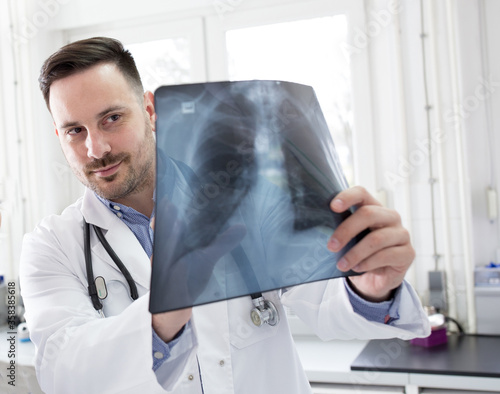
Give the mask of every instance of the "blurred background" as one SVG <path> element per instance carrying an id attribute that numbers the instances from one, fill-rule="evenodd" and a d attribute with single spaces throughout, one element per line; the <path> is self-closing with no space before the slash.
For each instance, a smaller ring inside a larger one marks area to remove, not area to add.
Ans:
<path id="1" fill-rule="evenodd" d="M 49 55 L 64 44 L 83 38 L 106 35 L 118 38 L 130 49 L 138 64 L 146 89 L 153 91 L 160 85 L 221 80 L 276 79 L 313 85 L 319 99 L 350 185 L 363 185 L 385 205 L 400 211 L 404 225 L 410 230 L 417 257 L 407 276 L 426 305 L 433 305 L 461 323 L 468 332 L 488 331 L 490 326 L 481 328 L 481 311 L 500 310 L 500 294 L 495 269 L 482 268 L 491 263 L 500 263 L 500 236 L 497 189 L 500 178 L 500 54 L 497 46 L 500 40 L 500 2 L 493 0 L 391 0 L 186 0 L 182 1 L 66 0 L 6 0 L 0 2 L 0 206 L 2 221 L 0 232 L 0 275 L 16 280 L 22 238 L 43 216 L 59 213 L 81 195 L 83 190 L 72 174 L 62 154 L 37 82 L 40 66 Z M 487 282 L 487 294 L 477 289 Z"/>

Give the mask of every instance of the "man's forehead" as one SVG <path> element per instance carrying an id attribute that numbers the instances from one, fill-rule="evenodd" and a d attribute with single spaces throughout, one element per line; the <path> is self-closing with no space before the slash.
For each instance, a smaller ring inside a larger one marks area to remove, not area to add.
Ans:
<path id="1" fill-rule="evenodd" d="M 54 121 L 60 124 L 64 122 L 71 122 L 76 121 L 75 117 L 88 116 L 97 116 L 104 113 L 111 107 L 121 107 L 123 108 L 133 106 L 132 99 L 137 103 L 134 91 L 122 75 L 114 64 L 101 64 L 93 67 L 87 70 L 76 73 L 56 81 L 52 84 L 49 99 L 51 111 Z"/>

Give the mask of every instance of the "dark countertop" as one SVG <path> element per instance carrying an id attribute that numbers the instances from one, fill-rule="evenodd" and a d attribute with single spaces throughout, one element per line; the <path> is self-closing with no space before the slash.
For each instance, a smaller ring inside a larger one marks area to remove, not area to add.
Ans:
<path id="1" fill-rule="evenodd" d="M 428 348 L 412 345 L 407 341 L 397 339 L 379 340 L 371 340 L 351 365 L 351 370 L 358 371 L 374 371 L 412 373 L 490 377 L 500 378 L 500 336 L 448 335 L 448 343 Z"/>

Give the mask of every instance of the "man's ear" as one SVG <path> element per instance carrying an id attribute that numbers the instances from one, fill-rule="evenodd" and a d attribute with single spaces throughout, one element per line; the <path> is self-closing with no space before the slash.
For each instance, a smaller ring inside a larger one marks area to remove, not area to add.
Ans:
<path id="1" fill-rule="evenodd" d="M 144 108 L 147 113 L 152 126 L 152 130 L 155 131 L 156 113 L 155 114 L 154 101 L 154 94 L 150 91 L 146 91 L 144 94 Z"/>

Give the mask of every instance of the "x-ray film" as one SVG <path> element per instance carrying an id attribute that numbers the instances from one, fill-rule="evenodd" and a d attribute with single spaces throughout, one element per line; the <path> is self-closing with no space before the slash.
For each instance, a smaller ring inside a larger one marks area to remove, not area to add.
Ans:
<path id="1" fill-rule="evenodd" d="M 150 312 L 155 313 L 188 307 L 315 281 L 356 274 L 352 272 L 344 273 L 336 269 L 336 261 L 359 240 L 354 240 L 338 253 L 331 253 L 326 246 L 333 231 L 351 212 L 337 214 L 330 210 L 329 203 L 336 194 L 347 187 L 331 136 L 313 89 L 309 86 L 279 81 L 242 81 L 194 84 L 162 87 L 155 92 L 157 153 L 157 182 L 155 206 L 155 230 L 150 302 Z"/>

